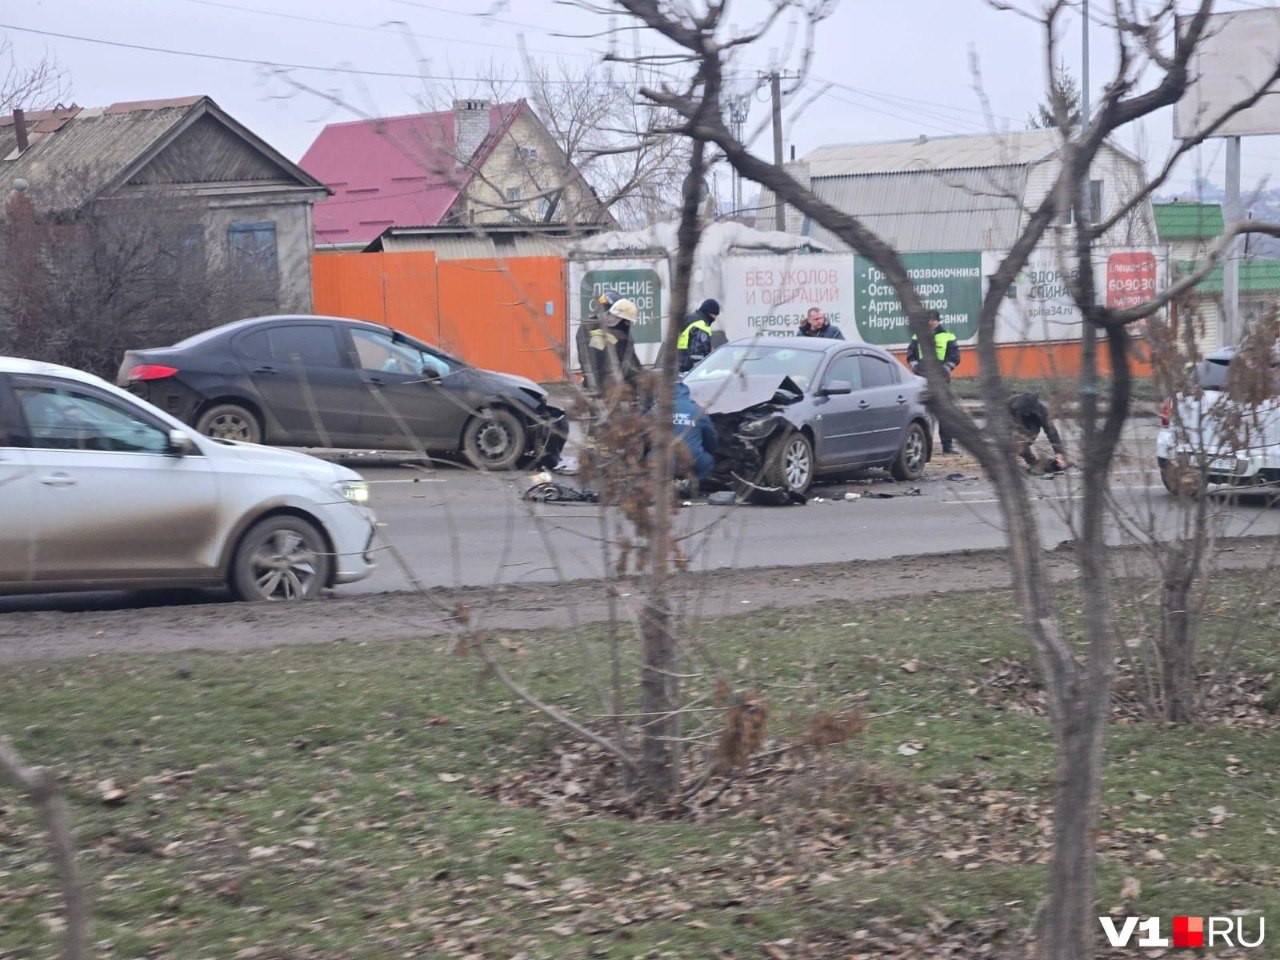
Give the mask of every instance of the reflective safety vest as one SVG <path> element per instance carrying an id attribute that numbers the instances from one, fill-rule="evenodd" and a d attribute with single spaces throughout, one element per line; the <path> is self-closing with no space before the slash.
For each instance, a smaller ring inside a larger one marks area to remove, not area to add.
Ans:
<path id="1" fill-rule="evenodd" d="M 713 333 L 711 326 L 704 319 L 697 319 L 688 324 L 679 337 L 677 343 L 677 349 L 682 350 L 687 350 L 689 344 L 690 332 L 696 328 L 706 333 L 709 338 Z"/>
<path id="2" fill-rule="evenodd" d="M 599 327 L 590 330 L 589 339 L 589 346 L 594 349 L 602 351 L 606 349 L 608 345 L 614 345 L 619 342 L 619 338 L 610 331 Z"/>
<path id="3" fill-rule="evenodd" d="M 936 357 L 940 362 L 944 360 L 949 344 L 957 340 L 955 334 L 945 331 L 934 334 L 934 342 Z M 918 337 L 913 334 L 912 340 L 918 341 Z"/>

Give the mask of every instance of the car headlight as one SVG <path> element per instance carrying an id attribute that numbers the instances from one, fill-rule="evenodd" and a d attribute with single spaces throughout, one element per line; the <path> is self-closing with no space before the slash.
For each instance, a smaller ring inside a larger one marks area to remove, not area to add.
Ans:
<path id="1" fill-rule="evenodd" d="M 739 425 L 737 432 L 741 436 L 752 439 L 759 439 L 768 435 L 776 428 L 778 421 L 768 418 L 762 418 L 754 420 L 746 421 Z"/>
<path id="2" fill-rule="evenodd" d="M 346 500 L 358 506 L 367 506 L 370 497 L 368 483 L 362 480 L 351 480 L 349 481 L 340 481 L 336 485 Z"/>

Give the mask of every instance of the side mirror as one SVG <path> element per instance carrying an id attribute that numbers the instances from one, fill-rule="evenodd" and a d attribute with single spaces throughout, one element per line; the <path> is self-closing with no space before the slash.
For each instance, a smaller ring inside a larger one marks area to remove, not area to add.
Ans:
<path id="1" fill-rule="evenodd" d="M 170 455 L 181 457 L 192 453 L 196 448 L 195 443 L 187 433 L 181 430 L 174 429 L 169 431 L 167 451 Z"/>
<path id="2" fill-rule="evenodd" d="M 822 396 L 846 395 L 853 392 L 853 386 L 851 382 L 842 380 L 832 380 L 820 389 L 818 393 Z"/>

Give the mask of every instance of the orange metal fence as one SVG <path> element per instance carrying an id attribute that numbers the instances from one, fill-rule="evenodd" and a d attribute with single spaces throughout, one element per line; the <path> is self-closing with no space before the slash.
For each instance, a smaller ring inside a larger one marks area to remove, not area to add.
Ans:
<path id="1" fill-rule="evenodd" d="M 315 313 L 363 319 L 385 324 L 434 344 L 480 367 L 525 376 L 540 382 L 564 380 L 567 339 L 566 264 L 558 257 L 450 260 L 440 261 L 430 250 L 392 253 L 320 253 L 313 255 L 312 270 Z M 1077 342 L 1002 344 L 996 349 L 1002 375 L 1016 378 L 1074 377 L 1079 375 L 1081 344 Z M 1151 369 L 1145 342 L 1135 342 L 1134 375 L 1150 375 Z M 973 348 L 965 347 L 956 377 L 977 376 L 978 364 Z M 1103 348 L 1100 358 L 1104 373 L 1108 366 Z"/>
<path id="2" fill-rule="evenodd" d="M 321 314 L 362 319 L 384 324 L 438 346 L 480 367 L 525 376 L 542 382 L 564 379 L 564 356 L 567 334 L 565 263 L 558 258 L 523 258 L 501 261 L 488 259 L 439 261 L 431 251 L 387 253 L 316 253 L 312 263 L 314 311 Z"/>

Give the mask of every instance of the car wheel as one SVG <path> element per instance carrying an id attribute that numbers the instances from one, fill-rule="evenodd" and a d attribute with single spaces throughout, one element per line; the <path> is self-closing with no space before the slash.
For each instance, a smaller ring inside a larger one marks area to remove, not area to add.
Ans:
<path id="1" fill-rule="evenodd" d="M 472 466 L 481 470 L 501 471 L 514 469 L 525 453 L 526 439 L 526 428 L 520 419 L 513 413 L 501 407 L 483 409 L 467 423 L 463 437 L 463 453 Z"/>
<path id="2" fill-rule="evenodd" d="M 215 405 L 204 412 L 197 420 L 196 429 L 200 434 L 216 438 L 252 443 L 262 443 L 262 427 L 257 417 L 249 410 L 239 405 L 227 403 Z"/>
<path id="3" fill-rule="evenodd" d="M 804 494 L 812 484 L 815 466 L 813 449 L 807 437 L 799 431 L 790 431 L 775 441 L 766 456 L 763 477 L 765 486 L 780 488 L 790 493 Z"/>
<path id="4" fill-rule="evenodd" d="M 918 422 L 912 422 L 908 427 L 898 454 L 891 466 L 891 474 L 898 481 L 912 481 L 918 479 L 923 473 L 927 461 L 928 443 L 924 430 Z"/>
<path id="5" fill-rule="evenodd" d="M 309 599 L 318 595 L 328 583 L 332 561 L 323 536 L 313 524 L 299 517 L 287 515 L 280 515 L 266 518 L 254 525 L 242 539 L 232 560 L 230 584 L 239 599 L 253 601 L 288 601 Z"/>

